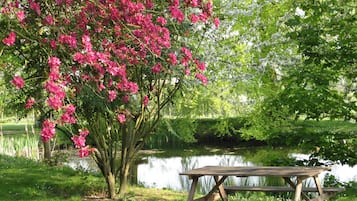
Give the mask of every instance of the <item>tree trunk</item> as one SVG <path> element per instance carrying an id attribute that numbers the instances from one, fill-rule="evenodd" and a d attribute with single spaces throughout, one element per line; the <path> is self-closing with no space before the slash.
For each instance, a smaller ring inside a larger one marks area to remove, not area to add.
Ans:
<path id="1" fill-rule="evenodd" d="M 44 160 L 47 161 L 51 159 L 51 148 L 50 141 L 46 141 L 48 142 L 43 142 L 44 148 Z"/>
<path id="2" fill-rule="evenodd" d="M 129 177 L 130 163 L 128 161 L 124 161 L 126 162 L 123 162 L 120 172 L 120 182 L 119 191 L 119 195 L 123 196 L 127 191 L 129 181 Z"/>
<path id="3" fill-rule="evenodd" d="M 116 184 L 115 177 L 110 171 L 105 177 L 107 183 L 109 198 L 114 199 L 116 195 L 115 184 Z"/>

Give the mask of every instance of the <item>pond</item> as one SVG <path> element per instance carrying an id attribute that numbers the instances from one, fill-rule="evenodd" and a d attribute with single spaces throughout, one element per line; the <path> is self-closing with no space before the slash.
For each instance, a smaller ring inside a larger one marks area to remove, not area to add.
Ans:
<path id="1" fill-rule="evenodd" d="M 218 149 L 206 147 L 205 148 L 201 148 L 174 150 L 168 150 L 148 155 L 143 155 L 140 163 L 133 168 L 132 174 L 133 176 L 132 181 L 137 184 L 147 187 L 162 188 L 171 189 L 179 191 L 188 191 L 191 184 L 187 176 L 180 176 L 179 173 L 196 168 L 209 165 L 232 166 L 253 166 L 276 165 L 294 165 L 296 160 L 307 160 L 310 155 L 297 150 L 267 147 L 253 148 L 223 149 Z M 322 182 L 327 174 L 332 175 L 340 182 L 357 181 L 357 165 L 353 166 L 334 164 L 331 163 L 332 170 L 321 175 Z M 279 178 L 258 177 L 236 178 L 231 178 L 227 179 L 226 183 L 240 185 L 283 185 L 284 181 Z M 82 159 L 74 158 L 66 164 L 74 168 L 79 168 L 89 171 L 95 171 L 95 164 L 90 159 Z M 197 192 L 206 193 L 214 181 L 209 177 L 203 177 L 199 182 Z M 313 180 L 307 180 L 305 186 L 313 185 Z"/>

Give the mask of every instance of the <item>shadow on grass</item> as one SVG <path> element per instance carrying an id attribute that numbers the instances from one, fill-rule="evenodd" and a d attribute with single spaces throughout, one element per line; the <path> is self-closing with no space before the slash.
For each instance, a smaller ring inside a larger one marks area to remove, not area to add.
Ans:
<path id="1" fill-rule="evenodd" d="M 4 201 L 23 200 L 47 200 L 82 200 L 83 196 L 87 195 L 91 195 L 97 192 L 104 191 L 105 189 L 104 183 L 101 178 L 85 173 L 75 171 L 67 167 L 52 167 L 23 158 L 16 158 L 0 155 L 0 193 L 1 197 L 0 200 Z"/>

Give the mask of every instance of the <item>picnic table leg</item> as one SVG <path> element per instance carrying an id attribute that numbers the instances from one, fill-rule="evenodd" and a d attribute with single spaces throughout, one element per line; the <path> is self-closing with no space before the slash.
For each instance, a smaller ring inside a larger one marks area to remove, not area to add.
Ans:
<path id="1" fill-rule="evenodd" d="M 289 177 L 283 177 L 286 182 L 294 189 L 295 189 L 295 201 L 300 201 L 301 197 L 302 196 L 305 200 L 309 201 L 311 199 L 303 192 L 302 191 L 302 181 L 308 177 L 300 177 L 297 178 L 297 182 L 295 185 L 294 181 L 293 183 Z M 299 182 L 299 178 L 300 178 L 300 181 L 301 187 L 298 187 Z"/>
<path id="2" fill-rule="evenodd" d="M 297 181 L 295 191 L 295 201 L 299 201 L 301 200 L 302 186 L 302 179 L 299 177 L 297 177 Z"/>
<path id="3" fill-rule="evenodd" d="M 204 200 L 214 200 L 219 199 L 214 196 L 215 191 L 217 190 L 219 191 L 219 195 L 224 201 L 228 201 L 227 195 L 224 199 L 224 196 L 221 196 L 225 194 L 225 189 L 224 191 L 222 184 L 225 180 L 227 177 L 228 176 L 224 176 L 220 178 L 219 178 L 215 176 L 214 178 L 215 178 L 216 183 L 215 185 L 210 191 L 204 198 L 206 199 Z M 224 192 L 224 194 L 221 195 L 221 192 Z M 222 191 L 220 189 L 221 186 Z"/>
<path id="4" fill-rule="evenodd" d="M 222 184 L 221 183 L 218 187 L 218 189 L 220 196 L 222 199 L 222 200 L 227 201 L 228 201 L 228 197 L 224 188 Z M 214 176 L 215 182 L 217 183 L 219 182 L 219 178 L 218 176 Z"/>
<path id="5" fill-rule="evenodd" d="M 198 177 L 197 176 L 193 176 L 195 177 L 192 177 L 192 182 L 190 190 L 187 201 L 193 201 L 193 200 L 195 193 L 198 181 Z"/>
<path id="6" fill-rule="evenodd" d="M 318 201 L 322 201 L 324 196 L 324 195 L 320 181 L 317 174 L 316 176 L 315 174 L 314 179 L 314 181 L 319 194 L 319 196 L 317 198 Z"/>

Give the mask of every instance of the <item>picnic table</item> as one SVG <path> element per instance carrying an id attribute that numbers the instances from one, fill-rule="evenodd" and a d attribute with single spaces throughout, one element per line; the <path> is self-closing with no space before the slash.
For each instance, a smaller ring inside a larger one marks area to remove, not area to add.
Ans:
<path id="1" fill-rule="evenodd" d="M 290 167 L 269 167 L 229 166 L 231 167 L 223 166 L 205 166 L 205 167 L 194 169 L 179 174 L 182 175 L 187 175 L 192 181 L 191 187 L 188 196 L 188 201 L 193 201 L 198 181 L 199 178 L 203 176 L 211 176 L 215 179 L 215 184 L 209 192 L 204 197 L 194 200 L 197 201 L 207 201 L 216 200 L 220 198 L 225 201 L 228 200 L 227 192 L 244 191 L 260 191 L 283 192 L 295 192 L 295 201 L 301 201 L 301 196 L 306 200 L 324 200 L 326 199 L 335 193 L 344 190 L 343 188 L 323 188 L 318 177 L 323 172 L 331 169 L 328 167 L 296 167 L 298 166 Z M 230 176 L 242 177 L 255 176 L 273 176 L 282 177 L 288 185 L 287 187 L 267 186 L 263 186 L 259 187 L 255 186 L 230 186 L 224 187 L 223 182 Z M 309 178 L 313 178 L 316 187 L 303 188 L 303 181 Z M 318 192 L 318 197 L 311 199 L 305 192 Z"/>

